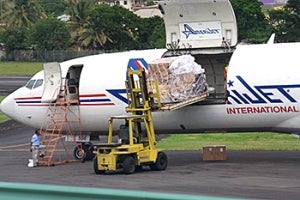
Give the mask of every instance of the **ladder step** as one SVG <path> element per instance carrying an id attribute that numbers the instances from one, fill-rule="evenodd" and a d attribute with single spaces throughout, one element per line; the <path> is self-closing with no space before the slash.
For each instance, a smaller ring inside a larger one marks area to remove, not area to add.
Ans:
<path id="1" fill-rule="evenodd" d="M 63 126 L 65 122 L 66 121 L 62 120 L 60 121 L 55 121 L 49 122 L 48 126 L 52 127 L 55 126 Z"/>
<path id="2" fill-rule="evenodd" d="M 48 143 L 51 142 L 56 142 L 62 138 L 63 137 L 58 137 L 60 138 L 57 137 L 55 138 L 51 138 L 43 139 L 43 142 L 47 143 L 48 141 Z"/>
<path id="3" fill-rule="evenodd" d="M 48 150 L 50 148 L 55 148 L 56 145 L 54 144 L 46 144 L 46 149 Z"/>
<path id="4" fill-rule="evenodd" d="M 64 124 L 48 124 L 47 128 L 52 129 L 57 128 L 57 127 L 61 128 Z"/>
<path id="5" fill-rule="evenodd" d="M 55 117 L 59 118 L 63 118 L 63 117 L 67 116 L 67 113 L 52 113 L 52 114 L 51 118 L 55 118 Z"/>
<path id="6" fill-rule="evenodd" d="M 41 135 L 48 137 L 52 137 L 54 135 L 59 135 L 55 133 L 44 133 Z"/>
<path id="7" fill-rule="evenodd" d="M 55 143 L 53 144 L 49 143 L 52 141 L 48 142 L 45 142 L 44 144 L 46 147 L 46 149 L 50 147 L 55 147 Z"/>
<path id="8" fill-rule="evenodd" d="M 38 164 L 48 164 L 50 162 L 48 161 L 38 161 Z"/>
<path id="9" fill-rule="evenodd" d="M 47 128 L 48 129 L 54 130 L 52 129 L 56 130 L 54 129 L 58 130 L 64 125 L 62 124 L 49 124 Z"/>
<path id="10" fill-rule="evenodd" d="M 51 118 L 50 119 L 54 121 L 62 121 L 63 122 L 67 120 L 67 117 L 66 116 L 62 116 L 58 115 L 56 116 L 51 116 Z"/>
<path id="11" fill-rule="evenodd" d="M 47 128 L 52 129 L 57 128 L 55 127 L 59 127 L 59 128 L 63 126 L 65 124 L 61 123 L 63 124 L 59 124 L 51 123 L 53 124 L 48 124 Z"/>
<path id="12" fill-rule="evenodd" d="M 54 137 L 49 137 L 43 138 L 43 141 L 46 142 L 53 141 L 57 141 L 62 138 L 64 137 L 56 136 Z"/>
<path id="13" fill-rule="evenodd" d="M 64 106 L 60 106 L 62 107 L 57 107 L 51 111 L 53 111 L 53 113 L 57 113 L 61 112 L 63 114 L 67 114 L 62 112 L 66 112 L 64 111 L 68 110 L 68 108 Z"/>
<path id="14" fill-rule="evenodd" d="M 53 128 L 55 129 L 45 129 L 49 132 L 53 132 L 53 135 L 58 135 L 58 131 L 59 133 L 61 129 Z"/>
<path id="15" fill-rule="evenodd" d="M 68 109 L 67 106 L 68 108 L 67 104 L 64 103 L 64 104 L 57 105 L 53 106 L 52 110 L 55 111 L 63 110 L 67 110 Z"/>
<path id="16" fill-rule="evenodd" d="M 64 104 L 67 102 L 63 99 L 58 99 L 55 103 L 55 105 L 59 105 Z"/>
<path id="17" fill-rule="evenodd" d="M 54 166 L 54 163 L 49 161 L 40 161 L 42 162 L 38 162 L 38 166 Z"/>
<path id="18" fill-rule="evenodd" d="M 51 143 L 46 144 L 46 148 L 51 148 L 52 146 L 52 148 L 56 146 L 56 142 L 53 144 L 49 144 Z"/>
<path id="19" fill-rule="evenodd" d="M 43 142 L 46 143 L 52 142 L 56 142 L 61 139 L 63 138 L 61 137 L 56 137 L 54 138 L 43 138 Z"/>
<path id="20" fill-rule="evenodd" d="M 56 127 L 60 127 L 64 125 L 64 123 L 59 124 L 55 123 L 50 123 L 52 124 L 48 124 L 47 128 L 51 128 L 52 129 Z"/>
<path id="21" fill-rule="evenodd" d="M 64 111 L 68 110 L 68 108 L 64 106 L 59 106 L 55 107 L 52 111 L 55 112 Z"/>

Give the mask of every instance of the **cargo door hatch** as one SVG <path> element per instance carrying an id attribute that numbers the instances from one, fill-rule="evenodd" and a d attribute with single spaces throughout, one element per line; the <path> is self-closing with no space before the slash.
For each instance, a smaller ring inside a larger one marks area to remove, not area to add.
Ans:
<path id="1" fill-rule="evenodd" d="M 231 51 L 237 44 L 237 27 L 235 15 L 229 0 L 191 0 L 187 1 L 177 0 L 165 0 L 163 1 L 159 1 L 159 7 L 163 15 L 166 32 L 166 46 L 169 50 L 184 51 L 189 50 L 189 53 L 194 54 L 203 53 L 207 54 L 216 53 L 222 53 Z"/>

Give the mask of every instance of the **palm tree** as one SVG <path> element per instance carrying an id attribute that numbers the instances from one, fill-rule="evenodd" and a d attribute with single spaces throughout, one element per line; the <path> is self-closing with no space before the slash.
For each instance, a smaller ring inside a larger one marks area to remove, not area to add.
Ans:
<path id="1" fill-rule="evenodd" d="M 2 17 L 8 27 L 30 27 L 38 20 L 46 17 L 46 15 L 43 9 L 38 2 L 39 1 L 31 0 L 15 0 L 7 2 L 7 6 L 11 9 L 7 9 L 3 14 Z"/>
<path id="2" fill-rule="evenodd" d="M 91 28 L 87 28 L 89 29 L 85 29 L 84 33 L 83 31 L 79 39 L 81 41 L 81 45 L 84 47 L 92 49 L 97 49 L 100 47 L 98 46 L 104 47 L 104 45 L 108 42 L 113 43 L 113 40 L 102 31 L 100 32 L 98 32 Z"/>
<path id="3" fill-rule="evenodd" d="M 12 3 L 7 1 L 0 1 L 0 31 L 3 31 L 5 26 L 6 26 L 7 22 L 5 21 L 7 21 L 5 16 L 6 16 L 7 11 L 11 10 L 12 6 Z"/>
<path id="4" fill-rule="evenodd" d="M 74 44 L 80 47 L 81 46 L 82 47 L 86 45 L 81 44 L 80 38 L 83 33 L 88 33 L 89 31 L 87 30 L 89 26 L 90 14 L 93 7 L 94 5 L 95 7 L 96 2 L 91 0 L 87 1 L 88 0 L 66 0 L 67 8 L 68 6 L 67 12 L 70 16 L 70 20 L 68 21 L 68 25 L 71 32 L 71 36 Z"/>

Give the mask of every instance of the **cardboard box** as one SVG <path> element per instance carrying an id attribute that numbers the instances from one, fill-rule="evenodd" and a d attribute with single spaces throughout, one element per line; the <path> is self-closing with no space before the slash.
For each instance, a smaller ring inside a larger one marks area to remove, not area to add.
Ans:
<path id="1" fill-rule="evenodd" d="M 224 145 L 213 145 L 211 146 L 204 146 L 202 150 L 202 156 L 204 161 L 219 161 L 226 160 L 227 158 L 226 150 L 226 146 Z"/>
<path id="2" fill-rule="evenodd" d="M 158 83 L 160 93 L 160 97 L 161 103 L 173 103 L 182 102 L 198 96 L 208 91 L 208 85 L 206 79 L 205 71 L 200 65 L 195 62 L 195 58 L 190 55 L 181 55 L 183 56 L 161 58 L 153 61 L 149 63 L 148 67 L 149 69 L 148 80 L 156 80 Z M 151 91 L 151 87 L 148 86 L 148 90 Z"/>

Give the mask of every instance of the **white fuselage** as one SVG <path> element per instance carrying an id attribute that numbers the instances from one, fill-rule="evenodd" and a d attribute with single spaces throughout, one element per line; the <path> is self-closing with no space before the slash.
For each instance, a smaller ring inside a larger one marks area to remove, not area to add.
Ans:
<path id="1" fill-rule="evenodd" d="M 300 107 L 299 103 L 300 97 L 300 80 L 298 76 L 300 69 L 297 54 L 300 49 L 300 43 L 292 43 L 288 44 L 239 45 L 231 57 L 228 67 L 226 82 L 227 97 L 224 96 L 224 103 L 212 104 L 196 104 L 168 112 L 154 112 L 153 115 L 155 128 L 158 133 L 179 133 L 213 131 L 263 131 L 296 132 L 300 130 Z M 163 56 L 165 50 L 146 50 L 119 53 L 103 54 L 75 59 L 61 63 L 62 80 L 66 75 L 71 66 L 82 66 L 79 84 L 81 130 L 86 131 L 108 131 L 108 120 L 110 116 L 124 114 L 126 105 L 125 90 L 126 71 L 129 58 L 144 58 L 147 63 Z M 22 87 L 5 98 L 1 103 L 1 111 L 13 119 L 36 128 L 40 128 L 48 108 L 47 103 L 42 103 L 43 87 L 32 89 Z M 36 80 L 45 78 L 43 72 L 38 72 L 31 80 Z"/>

